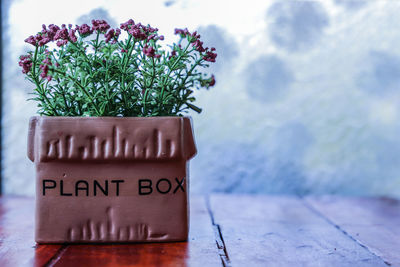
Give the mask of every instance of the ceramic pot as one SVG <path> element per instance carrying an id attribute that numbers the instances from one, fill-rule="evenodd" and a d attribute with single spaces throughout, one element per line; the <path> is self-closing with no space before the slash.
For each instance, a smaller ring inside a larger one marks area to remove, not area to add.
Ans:
<path id="1" fill-rule="evenodd" d="M 30 121 L 28 141 L 28 157 L 34 162 L 36 169 L 36 215 L 35 240 L 39 243 L 82 243 L 115 242 L 159 242 L 187 240 L 189 227 L 188 192 L 188 162 L 196 153 L 190 117 L 161 117 L 139 118 L 97 117 L 32 117 Z"/>

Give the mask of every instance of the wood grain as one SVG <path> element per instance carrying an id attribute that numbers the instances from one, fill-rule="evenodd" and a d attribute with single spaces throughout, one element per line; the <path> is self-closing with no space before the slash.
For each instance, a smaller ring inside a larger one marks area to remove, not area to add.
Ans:
<path id="1" fill-rule="evenodd" d="M 59 259 L 53 262 L 54 266 L 199 266 L 203 267 L 208 266 L 221 266 L 221 262 L 218 253 L 210 217 L 207 211 L 204 198 L 200 197 L 191 197 L 191 226 L 189 242 L 161 243 L 135 244 L 92 245 L 74 245 L 68 246 Z"/>
<path id="2" fill-rule="evenodd" d="M 368 251 L 304 205 L 300 199 L 293 197 L 213 195 L 210 201 L 215 223 L 220 226 L 230 261 L 233 266 L 387 266 L 381 259 Z"/>
<path id="3" fill-rule="evenodd" d="M 0 198 L 0 238 L 1 242 L 0 251 L 0 266 L 4 267 L 9 266 L 42 266 L 50 260 L 57 252 L 62 247 L 58 245 L 36 245 L 34 241 L 34 202 L 32 198 Z"/>
<path id="4" fill-rule="evenodd" d="M 331 196 L 327 197 L 310 197 L 305 200 L 319 212 L 325 216 L 336 225 L 345 232 L 350 235 L 361 244 L 367 247 L 370 251 L 379 256 L 386 262 L 394 266 L 400 266 L 400 201 L 388 198 L 354 198 L 334 197 Z"/>
<path id="5" fill-rule="evenodd" d="M 211 217 L 204 197 L 191 197 L 191 223 L 190 240 L 185 242 L 137 244 L 81 245 L 46 245 L 36 246 L 33 240 L 34 202 L 32 198 L 0 198 L 0 266 L 160 266 L 222 266 L 221 258 L 228 265 L 239 266 L 400 266 L 400 201 L 386 198 L 309 197 L 303 200 L 295 197 L 274 196 L 213 195 L 210 199 L 210 207 Z"/>

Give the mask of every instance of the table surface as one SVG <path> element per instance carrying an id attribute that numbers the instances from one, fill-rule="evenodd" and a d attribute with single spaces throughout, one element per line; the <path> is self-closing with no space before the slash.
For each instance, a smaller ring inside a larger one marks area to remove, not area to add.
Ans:
<path id="1" fill-rule="evenodd" d="M 84 245 L 36 245 L 33 238 L 34 199 L 30 198 L 0 197 L 0 266 L 199 266 L 203 267 L 214 266 L 400 266 L 400 201 L 388 198 L 354 198 L 327 196 L 323 197 L 263 196 L 236 195 L 191 196 L 191 228 L 188 242 L 138 244 Z"/>

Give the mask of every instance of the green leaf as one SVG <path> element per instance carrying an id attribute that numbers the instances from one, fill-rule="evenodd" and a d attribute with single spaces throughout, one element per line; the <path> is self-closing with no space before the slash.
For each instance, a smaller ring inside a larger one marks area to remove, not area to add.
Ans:
<path id="1" fill-rule="evenodd" d="M 203 112 L 202 111 L 202 109 L 190 103 L 186 103 L 187 106 L 191 109 L 199 113 Z"/>

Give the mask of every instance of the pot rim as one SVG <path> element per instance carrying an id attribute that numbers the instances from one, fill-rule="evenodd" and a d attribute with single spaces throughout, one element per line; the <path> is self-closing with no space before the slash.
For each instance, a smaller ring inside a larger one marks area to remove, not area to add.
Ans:
<path id="1" fill-rule="evenodd" d="M 183 118 L 187 118 L 191 119 L 193 117 L 191 116 L 162 116 L 142 117 L 127 117 L 107 116 L 97 116 L 99 117 L 91 116 L 86 116 L 88 117 L 80 116 L 48 116 L 34 115 L 36 116 L 32 116 L 32 118 L 37 118 L 56 119 L 64 119 L 62 118 L 69 119 L 105 119 L 103 118 L 109 119 L 113 118 L 118 119 L 166 119 Z"/>

